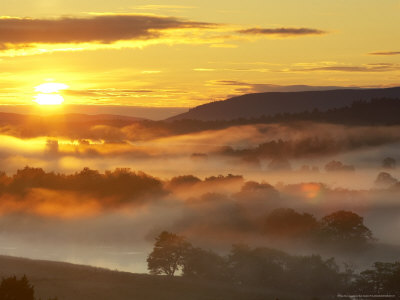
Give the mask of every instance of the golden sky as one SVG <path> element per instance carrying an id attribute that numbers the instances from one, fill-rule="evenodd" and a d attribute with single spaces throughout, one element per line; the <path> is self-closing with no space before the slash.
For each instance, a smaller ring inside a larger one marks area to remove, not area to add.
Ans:
<path id="1" fill-rule="evenodd" d="M 258 0 L 239 1 L 213 0 L 194 1 L 190 0 L 163 1 L 93 0 L 13 0 L 0 3 L 0 105 L 31 105 L 37 92 L 34 87 L 52 81 L 69 86 L 62 91 L 66 104 L 174 107 L 189 107 L 243 93 L 279 90 L 287 90 L 293 85 L 326 86 L 356 86 L 367 87 L 400 85 L 400 0 L 282 0 L 278 1 Z"/>

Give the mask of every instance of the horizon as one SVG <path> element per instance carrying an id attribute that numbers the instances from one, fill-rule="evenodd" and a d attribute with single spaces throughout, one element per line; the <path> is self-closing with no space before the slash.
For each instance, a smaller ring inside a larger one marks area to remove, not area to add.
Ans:
<path id="1" fill-rule="evenodd" d="M 263 2 L 252 0 L 243 8 L 239 2 L 212 2 L 207 1 L 200 4 L 193 0 L 177 1 L 173 4 L 164 4 L 118 0 L 110 4 L 105 1 L 88 1 L 84 4 L 77 1 L 36 1 L 18 0 L 19 6 L 15 2 L 3 4 L 0 20 L 0 62 L 3 76 L 0 80 L 0 105 L 32 105 L 32 101 L 57 101 L 72 105 L 174 108 L 188 108 L 248 93 L 284 90 L 297 86 L 316 88 L 332 87 L 351 88 L 388 87 L 397 85 L 400 72 L 400 43 L 392 38 L 397 32 L 391 20 L 398 14 L 400 6 L 396 0 L 384 1 L 370 0 L 362 2 L 363 15 L 373 17 L 376 25 L 372 31 L 370 19 L 360 16 L 358 1 L 347 3 L 314 3 L 310 1 L 299 3 L 293 0 L 279 2 Z M 59 84 L 59 91 L 38 95 L 37 86 Z M 365 28 L 370 28 L 368 36 L 360 39 Z M 51 28 L 45 35 L 44 28 Z M 344 49 L 337 45 L 347 45 Z"/>
<path id="2" fill-rule="evenodd" d="M 197 107 L 157 107 L 135 106 L 105 105 L 84 105 L 64 104 L 60 107 L 54 106 L 48 107 L 35 104 L 27 105 L 14 105 L 0 104 L 0 113 L 11 113 L 27 115 L 36 115 L 40 116 L 53 115 L 83 114 L 92 115 L 111 115 L 136 118 L 141 119 L 146 119 L 154 121 L 162 121 L 189 111 Z M 338 90 L 354 90 L 361 89 L 366 90 L 400 88 L 400 86 L 383 87 L 329 87 L 307 86 L 279 86 L 281 87 L 276 87 L 271 91 L 236 95 L 233 98 L 243 96 L 262 93 L 285 93 L 308 92 L 326 92 Z M 200 106 L 216 102 L 225 101 L 232 98 L 218 100 L 207 102 L 198 106 Z"/>

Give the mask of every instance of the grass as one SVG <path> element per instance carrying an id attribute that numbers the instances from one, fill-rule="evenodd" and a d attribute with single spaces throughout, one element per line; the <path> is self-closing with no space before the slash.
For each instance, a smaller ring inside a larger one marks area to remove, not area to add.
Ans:
<path id="1" fill-rule="evenodd" d="M 21 276 L 25 273 L 29 280 L 35 287 L 35 297 L 45 299 L 56 296 L 61 300 L 169 300 L 270 300 L 310 299 L 288 294 L 283 291 L 275 291 L 230 285 L 214 282 L 194 280 L 180 277 L 152 276 L 154 275 L 128 273 L 93 267 L 66 263 L 12 257 L 0 256 L 0 277 L 14 275 Z"/>

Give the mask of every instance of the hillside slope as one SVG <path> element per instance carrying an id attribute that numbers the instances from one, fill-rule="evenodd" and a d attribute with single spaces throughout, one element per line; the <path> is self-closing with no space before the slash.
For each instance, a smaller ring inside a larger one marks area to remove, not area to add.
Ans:
<path id="1" fill-rule="evenodd" d="M 120 128 L 134 124 L 144 120 L 139 118 L 126 116 L 106 114 L 97 115 L 77 114 L 63 114 L 35 115 L 30 115 L 10 113 L 4 113 L 0 112 L 0 134 L 7 135 L 11 135 L 24 138 L 29 138 L 45 136 L 52 137 L 65 137 L 74 139 L 89 138 L 99 139 L 104 138 L 106 134 L 102 129 L 110 127 Z M 86 137 L 83 133 L 87 133 Z"/>
<path id="2" fill-rule="evenodd" d="M 0 112 L 0 125 L 5 125 L 27 123 L 37 123 L 41 122 L 58 123 L 97 123 L 102 122 L 106 124 L 115 122 L 128 123 L 139 121 L 144 119 L 140 118 L 121 115 L 103 114 L 92 115 L 84 114 L 76 114 L 78 113 L 70 114 L 49 114 L 48 116 L 32 115 L 13 113 Z"/>
<path id="3" fill-rule="evenodd" d="M 230 120 L 240 118 L 256 118 L 263 115 L 270 116 L 281 113 L 296 113 L 318 109 L 324 111 L 330 109 L 344 107 L 358 100 L 370 100 L 376 98 L 400 98 L 400 87 L 395 88 L 377 89 L 348 89 L 321 91 L 287 92 L 274 92 L 250 94 L 239 96 L 222 101 L 214 102 L 195 107 L 187 112 L 168 119 L 168 121 L 187 119 L 201 120 L 205 121 L 220 120 Z"/>
<path id="4" fill-rule="evenodd" d="M 270 292 L 248 288 L 243 288 L 209 282 L 197 282 L 179 277 L 173 278 L 162 276 L 154 276 L 143 274 L 135 274 L 73 264 L 0 256 L 0 277 L 15 275 L 20 276 L 26 274 L 30 282 L 34 285 L 37 298 L 41 297 L 45 299 L 56 296 L 61 300 L 126 300 L 130 299 L 147 300 L 241 300 L 276 299 L 277 293 Z M 279 295 L 285 294 L 279 291 Z"/>

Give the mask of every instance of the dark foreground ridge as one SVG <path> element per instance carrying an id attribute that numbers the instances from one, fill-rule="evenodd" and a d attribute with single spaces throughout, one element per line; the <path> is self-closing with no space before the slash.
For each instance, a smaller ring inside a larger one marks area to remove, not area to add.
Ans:
<path id="1" fill-rule="evenodd" d="M 248 300 L 275 300 L 277 295 L 283 295 L 284 299 L 304 299 L 293 295 L 286 295 L 282 292 L 236 286 L 232 286 L 227 284 L 195 280 L 178 277 L 174 277 L 128 273 L 87 266 L 64 263 L 4 256 L 0 256 L 0 277 L 16 276 L 21 278 L 25 273 L 30 282 L 34 285 L 37 298 L 47 299 L 56 295 L 59 300 L 124 300 L 129 299 L 152 300 L 225 300 Z"/>
<path id="2" fill-rule="evenodd" d="M 325 111 L 330 109 L 339 108 L 351 105 L 353 102 L 361 100 L 370 100 L 376 98 L 400 98 L 400 86 L 395 88 L 373 89 L 343 89 L 323 91 L 285 92 L 273 92 L 249 94 L 231 98 L 226 100 L 209 103 L 198 106 L 185 113 L 169 118 L 168 121 L 188 119 L 207 121 L 220 120 L 229 120 L 241 118 L 257 118 L 263 116 L 270 116 L 283 113 L 298 113 L 306 111 L 311 111 L 315 109 Z"/>

